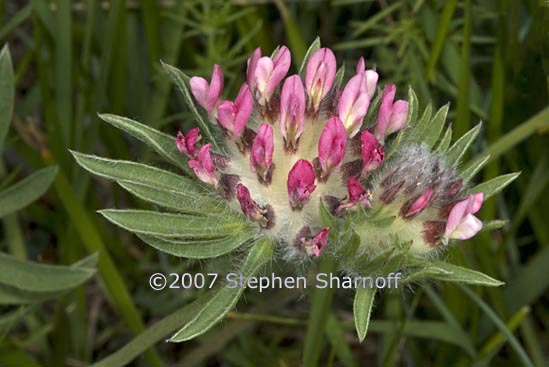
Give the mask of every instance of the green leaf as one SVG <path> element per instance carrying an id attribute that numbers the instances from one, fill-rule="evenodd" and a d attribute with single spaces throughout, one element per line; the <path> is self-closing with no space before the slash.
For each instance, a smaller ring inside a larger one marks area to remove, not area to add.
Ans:
<path id="1" fill-rule="evenodd" d="M 168 135 L 148 126 L 128 118 L 109 114 L 99 114 L 99 117 L 106 122 L 126 132 L 144 143 L 149 147 L 171 163 L 189 173 L 192 173 L 186 163 L 187 159 L 179 152 L 175 143 L 175 137 Z"/>
<path id="2" fill-rule="evenodd" d="M 352 352 L 347 342 L 345 337 L 345 333 L 342 326 L 340 322 L 334 314 L 330 313 L 326 327 L 326 333 L 330 342 L 330 343 L 335 351 L 338 358 L 345 366 L 352 367 L 357 365 Z"/>
<path id="3" fill-rule="evenodd" d="M 427 127 L 424 131 L 420 140 L 422 142 L 426 144 L 430 148 L 432 148 L 438 140 L 445 124 L 445 123 L 449 108 L 449 103 L 437 110 L 435 116 L 431 120 Z"/>
<path id="4" fill-rule="evenodd" d="M 77 163 L 90 172 L 96 175 L 121 182 L 128 182 L 175 192 L 181 195 L 193 198 L 198 194 L 203 193 L 198 184 L 188 178 L 151 166 L 130 161 L 114 160 L 80 153 L 72 151 Z"/>
<path id="5" fill-rule="evenodd" d="M 485 200 L 494 195 L 498 193 L 502 190 L 519 176 L 521 172 L 514 173 L 502 175 L 490 180 L 477 185 L 470 189 L 469 188 L 469 193 L 483 192 Z"/>
<path id="6" fill-rule="evenodd" d="M 432 275 L 432 279 L 436 279 L 449 282 L 463 283 L 468 284 L 486 286 L 494 287 L 503 285 L 504 283 L 480 272 L 438 260 L 432 260 L 429 265 L 450 273 L 438 275 L 436 274 Z"/>
<path id="7" fill-rule="evenodd" d="M 228 209 L 221 200 L 216 200 L 211 197 L 203 196 L 198 194 L 190 195 L 155 187 L 124 181 L 118 181 L 119 185 L 129 192 L 138 197 L 149 202 L 159 205 L 165 208 L 172 209 L 184 213 L 195 214 L 216 213 L 220 213 Z"/>
<path id="8" fill-rule="evenodd" d="M 11 57 L 8 46 L 7 45 L 2 48 L 0 55 L 0 152 L 3 152 L 3 145 L 12 119 L 14 99 L 15 89 L 15 85 L 13 67 Z"/>
<path id="9" fill-rule="evenodd" d="M 449 163 L 457 165 L 462 157 L 479 133 L 482 125 L 482 123 L 480 123 L 466 133 L 455 142 L 448 150 L 446 159 Z"/>
<path id="10" fill-rule="evenodd" d="M 167 73 L 168 73 L 175 83 L 183 95 L 185 101 L 187 105 L 191 111 L 196 121 L 201 129 L 201 131 L 214 146 L 219 149 L 217 141 L 214 136 L 210 130 L 209 126 L 209 122 L 205 120 L 199 112 L 189 89 L 188 83 L 189 77 L 180 70 L 168 64 L 162 62 L 162 66 Z"/>
<path id="11" fill-rule="evenodd" d="M 334 88 L 340 88 L 345 74 L 345 64 L 342 64 L 342 65 L 338 70 L 334 78 Z"/>
<path id="12" fill-rule="evenodd" d="M 40 170 L 28 177 L 8 188 L 0 192 L 0 217 L 3 217 L 20 209 L 28 205 L 44 194 L 51 184 L 56 175 L 58 170 L 57 166 L 52 166 Z"/>
<path id="13" fill-rule="evenodd" d="M 426 107 L 421 117 L 417 122 L 413 129 L 410 132 L 410 138 L 416 141 L 420 142 L 421 140 L 420 138 L 423 134 L 429 127 L 431 120 L 432 112 L 433 108 L 430 102 Z"/>
<path id="14" fill-rule="evenodd" d="M 448 149 L 450 145 L 452 137 L 452 128 L 450 125 L 446 130 L 443 136 L 438 144 L 436 149 L 435 152 L 441 154 L 445 154 Z"/>
<path id="15" fill-rule="evenodd" d="M 469 180 L 475 176 L 485 165 L 490 159 L 491 158 L 490 154 L 486 154 L 478 157 L 469 163 L 462 171 L 461 176 L 468 180 Z"/>
<path id="16" fill-rule="evenodd" d="M 368 329 L 369 322 L 372 309 L 377 289 L 378 288 L 372 287 L 358 287 L 354 299 L 353 308 L 354 320 L 357 333 L 360 343 L 365 339 Z"/>
<path id="17" fill-rule="evenodd" d="M 418 112 L 418 100 L 417 96 L 411 86 L 408 90 L 408 101 L 409 105 L 407 119 L 406 118 L 405 128 L 398 133 L 390 148 L 386 154 L 386 159 L 390 157 L 395 152 L 402 141 L 406 141 L 411 133 L 412 135 L 418 122 L 417 120 Z M 370 121 L 370 116 L 367 112 L 366 118 L 368 122 L 373 122 L 373 117 Z M 377 94 L 380 99 L 379 99 L 378 105 L 381 100 L 381 94 L 379 90 Z M 370 106 L 369 110 L 373 109 Z M 374 106 L 376 102 L 374 99 Z"/>
<path id="18" fill-rule="evenodd" d="M 158 250 L 178 257 L 202 259 L 208 258 L 212 258 L 224 255 L 233 251 L 242 246 L 257 235 L 252 231 L 242 230 L 232 235 L 219 238 L 207 239 L 175 240 L 171 238 L 165 238 L 142 234 L 136 234 L 139 238 L 149 245 Z"/>
<path id="19" fill-rule="evenodd" d="M 416 94 L 414 90 L 410 87 L 409 88 L 408 93 L 408 97 L 409 107 L 408 114 L 405 126 L 409 127 L 416 124 L 417 123 L 418 109 L 419 109 L 418 104 L 418 99 Z"/>
<path id="20" fill-rule="evenodd" d="M 76 264 L 72 266 L 50 265 L 31 262 L 18 259 L 12 256 L 0 253 L 0 267 L 2 270 L 0 273 L 0 284 L 11 287 L 18 290 L 30 292 L 56 292 L 66 290 L 78 286 L 90 278 L 96 272 L 93 268 Z M 92 255 L 93 258 L 97 261 L 97 255 Z"/>
<path id="21" fill-rule="evenodd" d="M 306 66 L 308 61 L 314 52 L 315 52 L 320 49 L 321 45 L 320 38 L 317 36 L 310 46 L 306 52 L 302 62 L 300 66 L 298 74 L 303 77 L 305 76 Z"/>
<path id="22" fill-rule="evenodd" d="M 494 220 L 487 222 L 483 223 L 483 228 L 482 226 L 481 232 L 486 232 L 501 228 L 505 226 L 508 222 L 508 220 Z"/>
<path id="23" fill-rule="evenodd" d="M 426 268 L 420 269 L 409 274 L 404 278 L 402 279 L 400 283 L 404 284 L 418 281 L 428 279 L 433 276 L 440 276 L 451 275 L 452 273 L 440 268 L 432 266 L 427 266 Z"/>
<path id="24" fill-rule="evenodd" d="M 231 282 L 226 284 L 222 284 L 220 288 L 210 301 L 181 329 L 177 333 L 171 337 L 170 341 L 175 342 L 180 342 L 192 339 L 206 332 L 224 317 L 236 304 L 244 289 L 237 284 L 234 288 Z M 263 238 L 252 247 L 238 273 L 246 278 L 252 277 L 258 270 L 272 258 L 273 252 L 273 245 L 268 239 Z"/>
<path id="25" fill-rule="evenodd" d="M 98 212 L 113 223 L 129 231 L 148 235 L 175 238 L 194 239 L 212 239 L 229 236 L 246 229 L 246 224 L 242 223 L 237 220 L 232 220 L 226 216 L 197 216 L 182 214 L 176 214 L 139 210 L 125 210 L 106 209 Z"/>

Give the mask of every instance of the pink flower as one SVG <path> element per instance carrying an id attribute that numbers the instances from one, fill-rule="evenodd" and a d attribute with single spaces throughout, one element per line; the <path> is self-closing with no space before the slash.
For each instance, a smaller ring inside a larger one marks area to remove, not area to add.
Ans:
<path id="1" fill-rule="evenodd" d="M 363 164 L 363 176 L 378 168 L 382 162 L 384 158 L 384 151 L 383 147 L 378 142 L 376 138 L 372 133 L 367 130 L 363 130 L 361 137 L 361 145 Z"/>
<path id="2" fill-rule="evenodd" d="M 303 131 L 305 122 L 305 93 L 301 78 L 297 75 L 293 75 L 286 79 L 282 88 L 280 106 L 280 129 L 286 143 L 286 146 L 294 150 L 297 148 L 297 142 Z"/>
<path id="3" fill-rule="evenodd" d="M 193 169 L 194 172 L 198 179 L 205 183 L 213 185 L 215 187 L 217 187 L 218 180 L 215 174 L 215 170 L 211 156 L 210 151 L 211 145 L 210 143 L 203 146 L 200 150 L 196 158 L 188 162 L 189 167 Z"/>
<path id="4" fill-rule="evenodd" d="M 366 71 L 365 62 L 364 58 L 362 57 L 360 57 L 357 63 L 356 70 L 356 74 L 358 74 L 362 73 Z"/>
<path id="5" fill-rule="evenodd" d="M 306 89 L 309 96 L 309 100 L 312 105 L 314 110 L 317 111 L 322 100 L 330 90 L 333 84 L 337 65 L 335 56 L 329 48 L 321 48 L 313 53 L 307 64 L 305 80 Z"/>
<path id="6" fill-rule="evenodd" d="M 306 239 L 308 238 L 302 238 L 301 243 L 305 251 L 308 256 L 313 256 L 317 257 L 321 255 L 328 241 L 328 233 L 331 229 L 331 227 L 326 227 L 319 232 L 312 238 Z"/>
<path id="7" fill-rule="evenodd" d="M 450 212 L 446 226 L 444 235 L 443 242 L 447 243 L 449 239 L 458 239 L 463 240 L 471 238 L 482 229 L 483 225 L 481 221 L 473 215 L 480 209 L 483 201 L 483 192 L 468 195 L 466 199 L 455 204 Z"/>
<path id="8" fill-rule="evenodd" d="M 189 130 L 186 135 L 180 132 L 177 133 L 176 144 L 178 149 L 181 153 L 186 155 L 190 158 L 194 158 L 196 153 L 196 143 L 201 139 L 200 134 L 199 128 L 194 128 Z"/>
<path id="9" fill-rule="evenodd" d="M 363 122 L 364 117 L 367 113 L 370 102 L 370 97 L 367 91 L 366 80 L 366 73 L 361 73 L 352 77 L 346 85 L 340 97 L 338 104 L 338 115 L 350 136 L 351 138 L 358 133 Z"/>
<path id="10" fill-rule="evenodd" d="M 268 124 L 262 124 L 259 128 L 251 148 L 250 163 L 250 167 L 251 171 L 257 173 L 264 181 L 268 181 L 268 175 L 271 167 L 274 149 L 273 132 L 273 128 Z"/>
<path id="11" fill-rule="evenodd" d="M 290 203 L 293 210 L 299 210 L 307 203 L 312 192 L 316 189 L 314 170 L 312 164 L 308 161 L 300 158 L 294 165 L 288 174 L 287 187 Z"/>
<path id="12" fill-rule="evenodd" d="M 372 70 L 366 70 L 364 58 L 360 57 L 356 67 L 356 74 L 359 75 L 363 73 L 364 77 L 362 80 L 362 90 L 366 92 L 370 98 L 371 101 L 376 91 L 377 82 L 379 77 L 376 71 Z"/>
<path id="13" fill-rule="evenodd" d="M 370 201 L 371 195 L 369 191 L 365 189 L 358 179 L 352 176 L 347 180 L 348 195 L 348 199 L 343 202 L 337 209 L 338 213 L 345 209 L 356 207 L 359 202 L 364 208 L 370 208 L 371 206 Z"/>
<path id="14" fill-rule="evenodd" d="M 340 164 L 344 158 L 347 145 L 347 133 L 341 121 L 338 117 L 332 117 L 327 122 L 322 131 L 318 144 L 318 154 L 319 160 L 322 170 L 322 177 L 326 177 L 329 175 L 333 168 Z"/>
<path id="15" fill-rule="evenodd" d="M 261 49 L 256 49 L 248 61 L 248 68 L 247 73 L 248 83 L 257 100 L 260 105 L 265 105 L 270 99 L 276 88 L 288 72 L 291 62 L 291 54 L 287 47 L 282 46 L 277 53 L 273 60 L 266 56 L 261 57 Z"/>
<path id="16" fill-rule="evenodd" d="M 432 188 L 429 188 L 414 201 L 405 214 L 404 217 L 408 218 L 415 215 L 419 213 L 425 209 L 429 203 L 434 192 Z"/>
<path id="17" fill-rule="evenodd" d="M 248 87 L 245 83 L 241 88 L 234 103 L 230 101 L 224 101 L 217 107 L 217 114 L 219 123 L 228 133 L 231 139 L 238 139 L 242 134 L 253 109 L 253 98 Z"/>
<path id="18" fill-rule="evenodd" d="M 197 101 L 208 113 L 210 116 L 222 94 L 224 81 L 223 78 L 223 73 L 219 65 L 215 64 L 213 68 L 212 78 L 210 84 L 202 77 L 194 77 L 190 78 L 190 82 L 191 92 Z"/>
<path id="19" fill-rule="evenodd" d="M 381 105 L 379 109 L 377 123 L 375 129 L 375 133 L 378 139 L 383 143 L 386 137 L 391 134 L 402 129 L 405 125 L 408 112 L 408 102 L 402 100 L 398 100 L 393 103 L 396 92 L 396 88 L 394 84 L 389 84 L 383 88 Z"/>

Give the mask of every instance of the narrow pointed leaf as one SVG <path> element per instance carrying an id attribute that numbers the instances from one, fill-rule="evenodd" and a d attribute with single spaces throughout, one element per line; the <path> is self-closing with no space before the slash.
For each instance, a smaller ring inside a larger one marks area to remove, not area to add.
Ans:
<path id="1" fill-rule="evenodd" d="M 189 179 L 179 175 L 151 166 L 130 161 L 114 160 L 76 152 L 72 152 L 78 164 L 93 174 L 113 180 L 133 183 L 156 188 L 174 191 L 182 195 L 192 197 L 201 192 L 196 183 Z"/>
<path id="2" fill-rule="evenodd" d="M 149 245 L 160 251 L 179 257 L 201 259 L 218 257 L 224 255 L 233 251 L 252 239 L 255 235 L 253 231 L 240 231 L 233 235 L 219 238 L 196 240 L 197 239 L 183 240 L 174 240 L 171 238 L 164 238 L 141 234 L 136 235 Z"/>
<path id="3" fill-rule="evenodd" d="M 440 153 L 441 154 L 446 153 L 450 145 L 452 137 L 452 128 L 450 125 L 446 130 L 443 136 L 438 144 L 436 149 L 436 153 Z"/>
<path id="4" fill-rule="evenodd" d="M 452 164 L 458 164 L 460 160 L 467 150 L 479 133 L 482 125 L 482 123 L 480 123 L 466 133 L 455 142 L 449 149 L 447 153 L 447 161 Z"/>
<path id="5" fill-rule="evenodd" d="M 0 55 L 0 132 L 0 152 L 3 152 L 3 145 L 10 125 L 13 112 L 14 94 L 15 92 L 13 67 L 10 53 L 7 45 L 2 48 Z"/>
<path id="6" fill-rule="evenodd" d="M 189 173 L 192 172 L 187 165 L 187 158 L 185 157 L 179 152 L 175 143 L 175 136 L 171 136 L 136 121 L 123 117 L 110 114 L 100 114 L 99 117 L 106 122 L 126 132 L 144 143 L 161 156 L 173 164 Z"/>
<path id="7" fill-rule="evenodd" d="M 235 306 L 243 291 L 243 287 L 237 286 L 232 289 L 233 283 L 222 284 L 217 292 L 209 302 L 197 313 L 195 317 L 191 320 L 169 340 L 173 342 L 180 342 L 192 339 L 206 332 L 218 322 Z M 252 276 L 265 264 L 272 258 L 273 249 L 272 244 L 268 239 L 262 239 L 255 244 L 251 249 L 238 273 L 247 278 Z"/>
<path id="8" fill-rule="evenodd" d="M 354 320 L 357 333 L 360 343 L 365 339 L 367 332 L 371 313 L 376 293 L 377 288 L 373 287 L 372 288 L 366 287 L 358 287 L 354 299 L 353 308 Z"/>
<path id="9" fill-rule="evenodd" d="M 129 192 L 143 200 L 159 205 L 165 208 L 172 209 L 183 213 L 196 214 L 219 213 L 227 209 L 223 202 L 213 199 L 212 197 L 202 196 L 198 194 L 190 195 L 187 193 L 183 193 L 156 187 L 125 181 L 118 181 L 119 185 Z"/>
<path id="10" fill-rule="evenodd" d="M 517 172 L 515 173 L 507 174 L 499 176 L 490 180 L 477 185 L 470 189 L 469 192 L 472 193 L 483 192 L 485 200 L 501 191 L 519 176 L 521 172 Z"/>
<path id="11" fill-rule="evenodd" d="M 461 174 L 461 176 L 468 180 L 469 180 L 475 176 L 486 164 L 490 159 L 490 154 L 486 154 L 475 159 L 468 164 L 463 170 Z"/>
<path id="12" fill-rule="evenodd" d="M 447 104 L 440 108 L 436 113 L 429 123 L 426 128 L 422 133 L 422 138 L 419 140 L 430 148 L 432 148 L 438 140 L 445 124 L 445 123 L 449 108 L 449 104 Z"/>
<path id="13" fill-rule="evenodd" d="M 218 238 L 232 235 L 247 228 L 246 224 L 220 216 L 211 215 L 207 217 L 182 214 L 176 214 L 139 210 L 122 210 L 108 209 L 99 211 L 103 216 L 113 223 L 129 231 L 147 235 L 169 237 L 189 238 L 198 239 L 203 238 L 205 239 Z"/>
<path id="14" fill-rule="evenodd" d="M 320 38 L 317 36 L 310 46 L 306 52 L 302 62 L 300 66 L 298 74 L 299 73 L 303 78 L 305 75 L 306 66 L 308 62 L 308 61 L 314 52 L 315 52 L 320 49 L 321 45 Z"/>
<path id="15" fill-rule="evenodd" d="M 503 285 L 504 283 L 489 276 L 483 273 L 445 262 L 446 261 L 433 260 L 430 265 L 443 270 L 451 274 L 443 274 L 439 275 L 433 274 L 430 278 L 451 282 L 462 283 L 474 285 L 489 286 L 494 287 Z"/>
<path id="16" fill-rule="evenodd" d="M 48 189 L 56 175 L 58 170 L 57 166 L 51 166 L 40 170 L 28 177 L 8 188 L 0 192 L 0 218 L 23 208 L 31 203 L 44 194 Z"/>
<path id="17" fill-rule="evenodd" d="M 345 64 L 343 64 L 338 70 L 334 78 L 334 85 L 333 83 L 334 88 L 340 88 L 342 84 L 345 73 Z"/>
<path id="18" fill-rule="evenodd" d="M 0 284 L 12 287 L 18 290 L 32 292 L 57 292 L 75 287 L 81 284 L 91 277 L 96 271 L 92 268 L 88 267 L 76 266 L 47 265 L 18 259 L 12 256 L 0 253 Z"/>

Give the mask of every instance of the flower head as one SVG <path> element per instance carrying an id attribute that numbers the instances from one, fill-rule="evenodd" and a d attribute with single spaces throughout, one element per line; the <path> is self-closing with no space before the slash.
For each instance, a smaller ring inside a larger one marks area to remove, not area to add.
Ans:
<path id="1" fill-rule="evenodd" d="M 261 57 L 261 49 L 256 49 L 248 61 L 248 69 L 247 73 L 248 83 L 259 104 L 264 105 L 270 100 L 276 88 L 288 72 L 291 62 L 291 54 L 287 47 L 282 46 L 273 58 L 265 56 Z"/>
<path id="2" fill-rule="evenodd" d="M 319 110 L 320 103 L 330 90 L 332 87 L 336 72 L 336 60 L 335 56 L 331 50 L 327 48 L 321 48 L 312 54 L 307 64 L 305 79 L 305 83 L 310 103 L 315 111 Z"/>

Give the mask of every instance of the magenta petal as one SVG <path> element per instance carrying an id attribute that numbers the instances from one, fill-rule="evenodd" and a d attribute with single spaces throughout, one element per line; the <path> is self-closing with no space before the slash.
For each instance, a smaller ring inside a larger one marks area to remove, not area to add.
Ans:
<path id="1" fill-rule="evenodd" d="M 483 192 L 468 195 L 464 200 L 454 205 L 450 212 L 445 230 L 445 238 L 467 239 L 475 235 L 482 227 L 482 222 L 472 215 L 481 208 L 483 200 Z"/>
<path id="2" fill-rule="evenodd" d="M 404 128 L 406 122 L 408 111 L 408 102 L 401 100 L 397 100 L 393 105 L 390 118 L 385 133 L 385 137 Z"/>
<path id="3" fill-rule="evenodd" d="M 297 75 L 292 75 L 285 80 L 281 93 L 280 110 L 280 122 L 279 124 L 281 132 L 285 140 L 288 145 L 295 148 L 297 144 L 297 142 L 303 131 L 305 122 L 305 93 L 301 78 Z"/>
<path id="4" fill-rule="evenodd" d="M 477 218 L 471 214 L 467 214 L 462 220 L 452 233 L 451 238 L 462 240 L 465 240 L 471 238 L 477 234 L 483 227 L 483 223 Z"/>
<path id="5" fill-rule="evenodd" d="M 229 134 L 229 136 L 233 139 L 239 138 L 242 134 L 243 131 L 252 112 L 253 106 L 253 99 L 248 87 L 245 83 L 241 88 L 234 103 L 230 101 L 224 101 L 219 104 L 217 111 L 217 117 L 220 124 Z"/>
<path id="6" fill-rule="evenodd" d="M 366 174 L 378 168 L 382 162 L 384 158 L 384 150 L 377 140 L 374 134 L 367 130 L 363 130 L 361 137 L 361 150 L 364 168 L 363 167 L 364 172 L 362 173 Z"/>
<path id="7" fill-rule="evenodd" d="M 287 187 L 290 203 L 293 209 L 299 209 L 308 202 L 310 196 L 316 187 L 314 170 L 312 165 L 308 160 L 299 159 L 294 165 L 288 174 Z"/>
<path id="8" fill-rule="evenodd" d="M 320 256 L 328 242 L 328 234 L 332 227 L 326 227 L 316 234 L 313 238 L 309 239 L 303 239 L 302 242 L 308 255 L 317 257 Z"/>
<path id="9" fill-rule="evenodd" d="M 429 188 L 413 202 L 406 214 L 406 216 L 412 216 L 417 214 L 425 209 L 429 203 L 430 200 L 433 194 L 433 189 Z"/>
<path id="10" fill-rule="evenodd" d="M 181 153 L 186 155 L 190 158 L 194 158 L 196 149 L 196 144 L 200 139 L 200 132 L 199 128 L 194 128 L 189 130 L 185 136 L 182 132 L 178 132 L 176 140 L 176 144 L 178 149 Z"/>
<path id="11" fill-rule="evenodd" d="M 208 106 L 209 84 L 204 78 L 195 76 L 190 78 L 189 82 L 192 93 L 198 104 L 206 110 L 208 110 Z"/>
<path id="12" fill-rule="evenodd" d="M 217 179 L 215 175 L 215 171 L 212 159 L 210 153 L 211 144 L 205 144 L 200 150 L 198 154 L 197 158 L 193 159 L 188 162 L 189 167 L 192 168 L 197 178 L 203 182 L 217 186 Z"/>
<path id="13" fill-rule="evenodd" d="M 306 70 L 305 83 L 307 91 L 315 110 L 317 110 L 321 101 L 331 89 L 335 77 L 337 65 L 335 56 L 331 50 L 327 48 L 321 48 L 313 53 L 308 61 Z"/>
<path id="14" fill-rule="evenodd" d="M 234 135 L 236 111 L 235 104 L 231 101 L 226 100 L 220 103 L 217 109 L 217 118 L 220 124 L 224 129 L 228 131 L 231 137 Z"/>
<path id="15" fill-rule="evenodd" d="M 336 117 L 333 117 L 328 120 L 321 133 L 318 145 L 318 155 L 324 176 L 330 173 L 333 168 L 341 163 L 345 155 L 347 143 L 347 133 L 340 119 Z"/>
<path id="16" fill-rule="evenodd" d="M 365 72 L 352 77 L 346 85 L 340 97 L 338 104 L 338 115 L 350 136 L 353 137 L 359 131 L 365 116 L 369 108 L 370 98 L 365 89 Z"/>
<path id="17" fill-rule="evenodd" d="M 383 142 L 386 135 L 386 131 L 391 117 L 393 102 L 396 92 L 396 86 L 393 84 L 387 84 L 384 88 L 382 93 L 381 102 L 378 114 L 377 123 L 375 129 L 375 133 L 378 139 Z"/>
<path id="18" fill-rule="evenodd" d="M 484 196 L 485 195 L 481 192 L 480 192 L 473 194 L 474 196 L 473 203 L 469 211 L 470 214 L 474 214 L 479 211 L 481 207 L 483 202 Z"/>
<path id="19" fill-rule="evenodd" d="M 249 86 L 249 87 L 252 91 L 256 89 L 255 74 L 258 60 L 262 57 L 262 53 L 260 48 L 256 48 L 247 62 L 247 82 Z"/>
<path id="20" fill-rule="evenodd" d="M 208 97 L 208 112 L 210 113 L 214 108 L 221 96 L 223 91 L 224 82 L 224 78 L 223 73 L 219 65 L 215 64 L 213 69 L 212 78 L 210 84 L 209 92 Z"/>
<path id="21" fill-rule="evenodd" d="M 367 192 L 363 186 L 358 179 L 354 177 L 350 177 L 347 182 L 349 201 L 352 203 L 356 203 L 363 195 L 367 193 Z"/>
<path id="22" fill-rule="evenodd" d="M 240 183 L 237 186 L 237 199 L 240 203 L 242 212 L 249 217 L 252 217 L 256 212 L 258 208 L 257 204 L 255 202 L 251 197 L 250 193 L 247 187 Z"/>
<path id="23" fill-rule="evenodd" d="M 257 173 L 265 179 L 271 166 L 274 149 L 273 134 L 273 127 L 267 124 L 262 124 L 259 128 L 256 136 L 251 147 L 250 166 L 251 171 Z"/>

